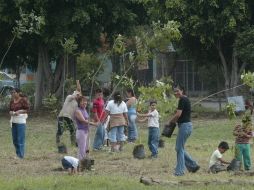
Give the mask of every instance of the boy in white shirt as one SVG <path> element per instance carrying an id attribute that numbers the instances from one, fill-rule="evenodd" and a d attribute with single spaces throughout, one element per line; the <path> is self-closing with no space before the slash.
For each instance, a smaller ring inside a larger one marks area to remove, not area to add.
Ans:
<path id="1" fill-rule="evenodd" d="M 78 171 L 79 164 L 79 160 L 77 158 L 70 156 L 63 156 L 65 157 L 61 160 L 62 162 L 62 166 L 63 168 L 68 170 L 69 175 L 76 174 Z"/>
<path id="2" fill-rule="evenodd" d="M 228 162 L 222 159 L 222 154 L 228 150 L 229 148 L 229 146 L 227 142 L 223 141 L 219 144 L 219 145 L 217 150 L 214 151 L 210 159 L 209 166 L 209 171 L 213 173 L 217 173 L 221 171 L 225 171 L 226 169 L 225 165 L 223 164 L 230 164 L 230 162 Z"/>
<path id="3" fill-rule="evenodd" d="M 157 158 L 158 154 L 158 148 L 160 132 L 159 127 L 159 114 L 157 110 L 156 109 L 157 102 L 155 101 L 151 101 L 150 104 L 150 109 L 148 113 L 146 114 L 141 114 L 137 113 L 138 116 L 143 117 L 147 117 L 147 118 L 143 120 L 138 120 L 141 121 L 146 121 L 144 120 L 148 119 L 148 126 L 149 130 L 148 139 L 148 143 L 149 149 L 151 152 L 152 153 L 150 157 L 153 158 Z"/>

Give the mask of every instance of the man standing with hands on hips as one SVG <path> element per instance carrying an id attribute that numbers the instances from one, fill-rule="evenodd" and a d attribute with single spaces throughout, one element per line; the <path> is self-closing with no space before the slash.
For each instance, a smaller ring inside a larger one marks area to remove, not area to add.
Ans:
<path id="1" fill-rule="evenodd" d="M 179 128 L 177 137 L 176 141 L 176 145 L 175 149 L 177 153 L 177 163 L 174 174 L 176 176 L 183 176 L 185 171 L 185 167 L 190 172 L 194 173 L 199 170 L 200 167 L 195 160 L 193 160 L 189 154 L 185 151 L 184 146 L 188 138 L 191 134 L 192 130 L 191 113 L 191 106 L 190 101 L 186 95 L 184 93 L 184 89 L 182 86 L 178 85 L 174 89 L 174 93 L 177 99 L 178 98 L 179 99 L 178 106 L 176 112 L 170 122 L 174 123 L 178 122 L 178 128 Z"/>

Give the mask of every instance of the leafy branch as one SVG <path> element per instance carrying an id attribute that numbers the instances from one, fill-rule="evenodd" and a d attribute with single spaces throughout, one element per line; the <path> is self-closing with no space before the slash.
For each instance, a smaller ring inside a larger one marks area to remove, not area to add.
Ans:
<path id="1" fill-rule="evenodd" d="M 45 25 L 44 17 L 35 15 L 34 11 L 33 11 L 30 13 L 29 14 L 23 13 L 22 9 L 19 10 L 20 15 L 20 19 L 15 21 L 16 22 L 16 26 L 14 26 L 12 32 L 13 36 L 9 44 L 7 49 L 2 58 L 0 64 L 0 69 L 6 57 L 16 38 L 17 38 L 21 39 L 23 34 L 27 33 L 28 34 L 39 34 L 41 29 L 43 25 Z"/>

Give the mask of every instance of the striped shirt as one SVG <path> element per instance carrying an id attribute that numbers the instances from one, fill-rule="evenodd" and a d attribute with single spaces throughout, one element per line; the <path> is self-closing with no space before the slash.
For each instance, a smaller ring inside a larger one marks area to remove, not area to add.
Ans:
<path id="1" fill-rule="evenodd" d="M 253 137 L 247 137 L 244 135 L 252 135 L 252 131 L 250 127 L 246 126 L 248 127 L 244 127 L 241 125 L 236 125 L 234 131 L 234 135 L 236 136 L 235 143 L 238 144 L 249 144 L 249 140 Z"/>

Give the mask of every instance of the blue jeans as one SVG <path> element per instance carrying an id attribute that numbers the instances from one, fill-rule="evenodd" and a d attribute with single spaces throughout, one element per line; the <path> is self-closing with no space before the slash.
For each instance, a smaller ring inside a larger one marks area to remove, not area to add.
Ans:
<path id="1" fill-rule="evenodd" d="M 104 143 L 105 129 L 103 124 L 101 122 L 97 127 L 94 139 L 93 145 L 93 149 L 101 149 Z"/>
<path id="2" fill-rule="evenodd" d="M 117 126 L 112 128 L 111 128 L 108 135 L 109 137 L 109 139 L 111 143 L 121 142 L 125 141 L 124 126 Z"/>
<path id="3" fill-rule="evenodd" d="M 24 158 L 25 146 L 25 134 L 26 126 L 27 125 L 23 124 L 12 123 L 12 135 L 13 143 L 15 147 L 16 151 L 16 155 L 20 158 Z"/>
<path id="4" fill-rule="evenodd" d="M 138 135 L 136 123 L 136 119 L 137 117 L 136 113 L 128 113 L 128 119 L 129 123 L 128 128 L 128 141 L 135 141 L 137 139 Z"/>
<path id="5" fill-rule="evenodd" d="M 177 153 L 177 165 L 175 169 L 175 175 L 182 176 L 180 175 L 184 175 L 185 167 L 189 170 L 191 170 L 197 167 L 198 166 L 196 162 L 191 158 L 189 154 L 185 151 L 184 146 L 188 138 L 191 134 L 192 130 L 192 123 L 190 122 L 186 122 L 188 123 L 184 123 L 178 124 L 179 128 L 179 129 L 176 141 L 176 145 L 175 149 Z"/>
<path id="6" fill-rule="evenodd" d="M 147 127 L 149 128 L 148 141 L 149 150 L 150 150 L 152 154 L 151 156 L 157 156 L 158 152 L 159 136 L 160 132 L 159 128 L 155 127 Z"/>

